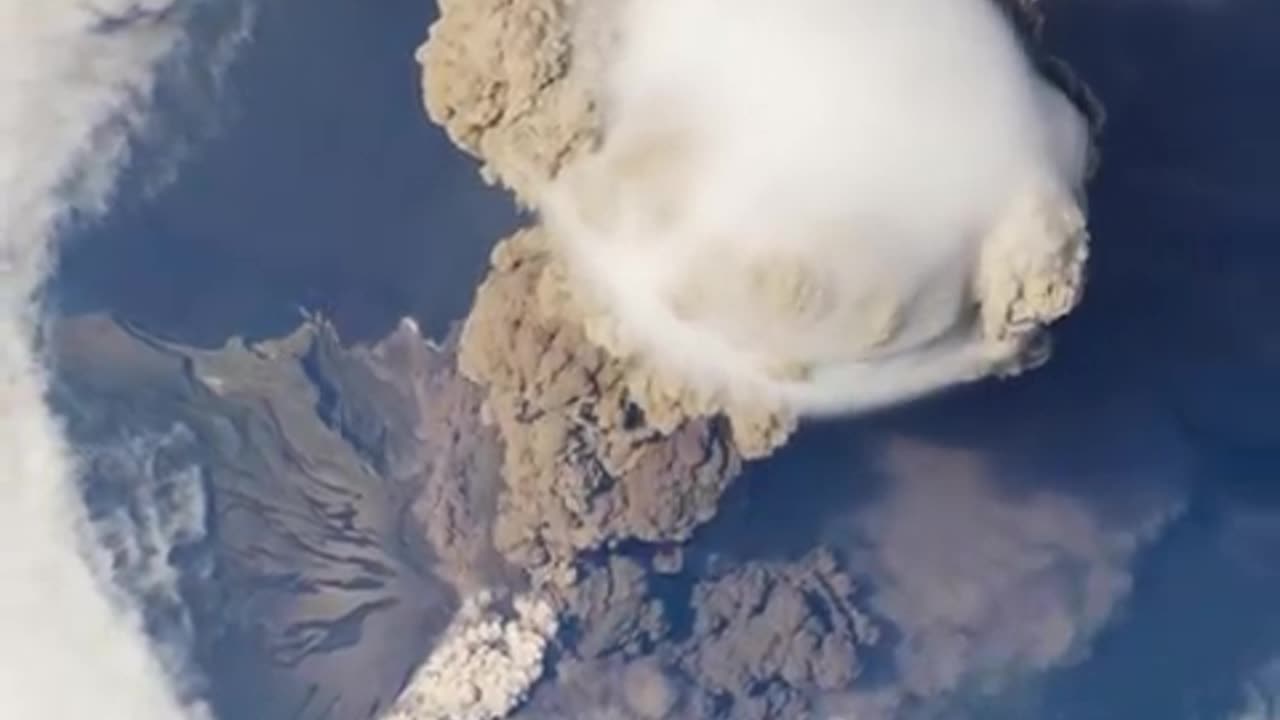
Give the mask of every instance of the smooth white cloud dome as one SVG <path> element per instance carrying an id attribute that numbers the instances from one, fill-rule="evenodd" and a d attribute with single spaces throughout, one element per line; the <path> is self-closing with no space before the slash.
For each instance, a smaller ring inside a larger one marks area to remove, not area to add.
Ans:
<path id="1" fill-rule="evenodd" d="M 649 0 L 620 4 L 601 88 L 606 129 L 600 150 L 574 163 L 546 193 L 541 207 L 585 296 L 609 321 L 596 338 L 621 354 L 635 354 L 696 387 L 727 395 L 764 396 L 803 412 L 845 412 L 869 409 L 1024 363 L 1038 326 L 1069 310 L 1078 295 L 1085 233 L 1077 200 L 1086 165 L 1089 133 L 1083 115 L 1034 70 L 1006 17 L 988 0 Z"/>

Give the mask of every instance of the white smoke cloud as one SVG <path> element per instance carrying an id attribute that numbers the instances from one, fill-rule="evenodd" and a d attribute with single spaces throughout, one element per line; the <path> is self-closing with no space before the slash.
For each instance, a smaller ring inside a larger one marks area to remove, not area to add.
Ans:
<path id="1" fill-rule="evenodd" d="M 414 675 L 396 703 L 380 720 L 497 720 L 510 714 L 526 697 L 529 690 L 542 674 L 546 654 L 559 626 L 552 604 L 533 594 L 519 594 L 511 601 L 511 612 L 503 612 L 489 592 L 481 592 L 465 601 L 442 640 Z"/>
<path id="2" fill-rule="evenodd" d="M 860 411 L 919 395 L 950 384 L 1039 363 L 1045 356 L 1039 328 L 1071 309 L 1079 295 L 1086 240 L 1079 197 L 1088 151 L 1088 130 L 1082 113 L 1034 71 L 1011 25 L 992 0 L 745 0 L 728 6 L 715 0 L 618 0 L 612 11 L 585 15 L 581 63 L 602 85 L 604 137 L 600 150 L 571 165 L 544 195 L 541 208 L 600 317 L 588 324 L 596 340 L 623 354 L 635 354 L 709 392 L 758 403 L 761 395 L 804 412 Z"/>
<path id="3" fill-rule="evenodd" d="M 144 122 L 160 65 L 183 45 L 185 6 L 171 0 L 0 0 L 0 458 L 6 475 L 0 489 L 0 572 L 5 581 L 0 597 L 0 716 L 57 720 L 166 720 L 205 717 L 204 708 L 182 706 L 145 641 L 138 615 L 98 573 L 106 560 L 87 537 L 84 509 L 74 481 L 78 468 L 58 422 L 46 405 L 47 378 L 38 347 L 39 310 L 36 298 L 51 267 L 55 241 L 71 220 L 103 212 L 109 204 L 116 176 L 128 159 L 129 139 Z"/>

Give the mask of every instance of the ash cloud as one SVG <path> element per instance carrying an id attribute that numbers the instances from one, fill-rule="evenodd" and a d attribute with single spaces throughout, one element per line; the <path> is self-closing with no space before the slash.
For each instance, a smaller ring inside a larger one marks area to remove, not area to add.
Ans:
<path id="1" fill-rule="evenodd" d="M 889 627 L 885 676 L 850 693 L 831 697 L 830 711 L 841 717 L 883 718 L 983 717 L 982 703 L 1007 701 L 1008 693 L 1031 687 L 1048 672 L 1086 659 L 1096 637 L 1122 613 L 1134 589 L 1136 564 L 1184 511 L 1194 457 L 1179 434 L 1158 414 L 1128 397 L 1100 405 L 1086 400 L 1072 410 L 1049 403 L 1052 417 L 1011 429 L 988 418 L 982 435 L 951 446 L 939 440 L 892 433 L 873 442 L 872 474 L 881 478 L 868 501 L 825 527 L 822 538 L 846 552 L 851 572 L 870 586 L 869 610 Z"/>
<path id="2" fill-rule="evenodd" d="M 77 488 L 78 462 L 46 400 L 48 380 L 39 339 L 41 319 L 38 298 L 52 266 L 56 243 L 75 220 L 91 218 L 108 210 L 119 173 L 130 160 L 130 144 L 144 127 L 164 64 L 175 59 L 187 42 L 186 21 L 194 4 L 163 0 L 61 0 L 54 2 L 0 1 L 0 427 L 0 455 L 9 471 L 0 500 L 0 542 L 9 549 L 0 567 L 8 581 L 0 602 L 0 690 L 7 715 L 58 719 L 153 720 L 206 716 L 204 708 L 179 701 L 162 665 L 148 647 L 137 611 L 109 581 L 109 562 L 93 543 Z"/>
<path id="3" fill-rule="evenodd" d="M 676 575 L 662 582 L 637 560 L 618 553 L 593 569 L 565 596 L 567 624 L 573 628 L 551 677 L 536 688 L 529 701 L 511 717 L 526 720 L 575 717 L 627 720 L 678 720 L 719 717 L 749 720 L 813 717 L 813 697 L 849 688 L 862 673 L 864 654 L 878 642 L 876 623 L 862 610 L 857 586 L 833 554 L 820 548 L 794 560 L 728 559 L 707 555 L 692 568 L 658 570 Z M 685 589 L 672 593 L 672 581 Z"/>
<path id="4" fill-rule="evenodd" d="M 506 444 L 504 471 L 508 485 L 498 523 L 499 546 L 512 561 L 525 567 L 559 565 L 606 542 L 680 540 L 713 515 L 716 502 L 744 460 L 766 456 L 786 441 L 795 428 L 794 410 L 763 385 L 729 398 L 613 342 L 610 311 L 594 301 L 555 211 L 546 226 L 527 229 L 499 243 L 460 338 L 460 370 L 488 392 L 487 412 Z M 486 178 L 512 188 L 520 204 L 549 206 L 549 198 L 607 159 L 616 124 L 609 70 L 627 67 L 627 42 L 613 46 L 608 30 L 651 29 L 650 13 L 629 4 L 569 6 L 547 0 L 486 0 L 472 3 L 446 2 L 417 57 L 423 67 L 423 95 L 427 112 L 460 147 L 482 159 Z M 1040 324 L 1070 309 L 1079 294 L 1085 239 L 1075 195 L 1082 178 L 1088 145 L 1083 116 L 1033 71 L 1000 8 L 979 3 L 954 12 L 994 45 L 990 53 L 960 64 L 973 74 L 993 70 L 987 97 L 1020 99 L 1007 117 L 986 104 L 971 102 L 974 126 L 993 115 L 1006 127 L 1021 126 L 1002 165 L 1016 181 L 1036 181 L 1060 203 L 1046 216 L 1035 199 L 969 193 L 955 203 L 941 197 L 946 184 L 933 186 L 934 199 L 950 208 L 946 217 L 975 217 L 972 203 L 1022 208 L 988 236 L 980 261 L 942 279 L 925 271 L 930 287 L 956 289 L 955 304 L 935 328 L 940 335 L 881 353 L 925 376 L 942 367 L 929 358 L 953 358 L 954 341 L 965 336 L 984 369 L 1010 372 L 1045 356 Z M 865 6 L 854 2 L 842 13 L 836 5 L 803 6 L 798 13 L 755 4 L 732 36 L 750 40 L 752 22 L 775 14 L 826 39 L 828 54 L 838 60 L 843 36 L 814 28 L 815 19 L 854 21 Z M 789 69 L 809 92 L 779 90 L 798 122 L 822 125 L 810 108 L 826 106 L 812 91 L 831 70 L 815 66 L 818 53 L 802 54 L 764 77 L 780 82 Z M 804 235 L 815 228 L 810 208 L 834 217 L 838 199 L 828 190 L 807 199 L 793 192 L 781 217 L 808 223 L 789 233 L 807 247 L 828 242 Z M 802 158 L 816 165 L 794 169 L 803 178 L 841 180 L 838 166 L 811 144 Z M 660 462 L 694 471 L 696 482 L 673 481 L 654 492 L 646 479 Z M 708 49 L 724 52 L 710 67 L 723 69 L 742 59 L 731 42 L 708 39 Z M 904 184 L 869 196 L 904 200 L 913 174 L 898 167 L 889 177 Z M 945 124 L 921 115 L 936 147 L 948 147 Z M 903 400 L 891 383 L 866 382 L 853 389 Z M 985 138 L 961 134 L 948 159 L 957 160 Z M 740 73 L 720 97 L 751 100 Z M 701 157 L 680 143 L 670 142 L 661 157 Z M 938 56 L 911 63 L 918 74 L 937 69 Z M 701 68 L 703 54 L 682 46 L 684 59 Z M 971 282 L 985 288 L 982 308 L 968 291 Z M 802 332 L 822 344 L 822 322 Z M 839 409 L 843 400 L 823 390 L 828 409 Z M 706 6 L 694 4 L 694 19 L 714 16 Z M 659 3 L 654 14 L 687 12 Z M 989 364 L 988 350 L 1012 353 Z M 610 201 L 631 202 L 621 186 Z M 963 40 L 949 45 L 965 61 Z M 726 155 L 712 139 L 708 153 Z M 603 150 L 590 151 L 603 132 Z M 937 304 L 922 296 L 920 309 Z M 947 275 L 948 263 L 931 267 Z M 864 80 L 883 82 L 874 71 Z"/>
<path id="5" fill-rule="evenodd" d="M 603 138 L 597 151 L 571 161 L 539 197 L 539 206 L 568 267 L 570 285 L 586 311 L 587 335 L 613 353 L 638 360 L 725 404 L 762 404 L 802 413 L 859 412 L 897 403 L 960 382 L 1039 365 L 1049 352 L 1044 327 L 1073 308 L 1081 294 L 1087 237 L 1080 194 L 1089 158 L 1089 123 L 1064 93 L 1040 76 L 1000 6 L 986 0 L 882 3 L 866 0 L 743 3 L 729 12 L 713 1 L 623 2 L 581 16 L 578 43 L 584 81 L 600 100 Z"/>
<path id="6" fill-rule="evenodd" d="M 994 372 L 1013 373 L 1045 360 L 1044 326 L 1071 309 L 1080 296 L 1087 239 L 1079 195 L 1091 147 L 1085 116 L 1036 73 L 1001 5 L 976 2 L 938 8 L 916 1 L 878 15 L 868 3 L 746 3 L 733 18 L 704 2 L 567 4 L 546 0 L 447 1 L 420 53 L 425 108 L 459 146 L 483 160 L 485 178 L 508 187 L 545 222 L 500 242 L 459 339 L 459 370 L 484 390 L 484 415 L 503 443 L 503 486 L 493 530 L 496 550 L 557 601 L 572 632 L 559 659 L 517 716 L 613 715 L 791 717 L 811 709 L 812 699 L 856 683 L 878 634 L 839 561 L 746 561 L 740 573 L 681 568 L 681 549 L 712 516 L 744 462 L 772 454 L 794 432 L 796 413 L 858 412 Z M 917 54 L 893 50 L 902 67 L 868 64 L 878 44 L 850 48 L 870 17 L 905 38 L 939 24 L 913 22 L 924 9 L 945 11 L 963 32 L 932 30 Z M 667 321 L 636 325 L 660 291 L 678 290 L 678 304 L 710 324 L 670 334 Z M 689 606 L 670 607 L 649 585 L 655 581 L 629 552 L 656 545 L 653 570 L 686 585 Z M 633 666 L 645 660 L 664 682 L 651 706 L 626 697 Z M 868 139 L 895 122 L 920 131 L 918 147 L 899 142 L 895 154 Z M 769 627 L 823 628 L 832 644 L 775 638 Z M 940 91 L 923 97 L 894 85 L 904 74 Z M 688 637 L 676 637 L 670 612 L 692 616 Z M 931 73 L 958 73 L 975 84 L 943 84 Z M 887 103 L 867 109 L 864 93 L 880 91 Z M 714 271 L 696 272 L 714 254 Z M 797 357 L 768 357 L 778 347 Z"/>

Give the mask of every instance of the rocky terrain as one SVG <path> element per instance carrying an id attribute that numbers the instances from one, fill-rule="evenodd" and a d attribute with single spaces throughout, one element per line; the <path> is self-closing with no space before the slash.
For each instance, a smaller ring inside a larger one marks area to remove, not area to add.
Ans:
<path id="1" fill-rule="evenodd" d="M 441 346 L 424 339 L 410 321 L 373 347 L 344 347 L 330 324 L 314 317 L 280 340 L 203 351 L 169 344 L 98 315 L 64 319 L 52 337 L 61 359 L 59 397 L 73 435 L 85 450 L 91 507 L 129 590 L 145 602 L 152 634 L 177 646 L 195 640 L 207 687 L 223 716 L 358 718 L 378 716 L 435 648 L 415 687 L 430 695 L 494 664 L 486 624 L 514 632 L 525 612 L 553 612 L 559 621 L 530 627 L 542 648 L 525 661 L 536 670 L 495 704 L 512 707 L 547 667 L 551 675 L 521 714 L 552 718 L 569 708 L 629 709 L 634 717 L 700 716 L 733 707 L 733 717 L 790 717 L 805 705 L 805 690 L 843 688 L 859 673 L 858 648 L 877 639 L 872 622 L 855 605 L 856 588 L 830 553 L 819 551 L 793 562 L 735 563 L 682 541 L 714 513 L 716 500 L 741 463 L 711 422 L 637 440 L 629 451 L 640 454 L 619 481 L 597 467 L 603 486 L 583 508 L 560 510 L 515 501 L 518 484 L 502 480 L 510 455 L 484 421 L 480 390 L 456 371 L 456 335 Z M 454 715 L 423 710 L 403 717 L 493 717 L 478 695 Z M 702 472 L 708 479 L 703 499 L 681 504 L 679 488 Z M 539 529 L 525 545 L 507 542 L 503 525 Z M 609 509 L 594 526 L 583 522 L 593 506 Z M 637 698 L 636 683 L 657 685 Z M 518 669 L 504 658 L 496 668 Z"/>
<path id="2" fill-rule="evenodd" d="M 375 347 L 349 352 L 341 347 L 331 325 L 311 319 L 288 337 L 250 347 L 234 342 L 215 352 L 169 345 L 101 316 L 82 316 L 61 322 L 53 338 L 61 362 L 59 399 L 70 420 L 70 435 L 86 448 L 91 507 L 102 526 L 137 544 L 116 549 L 116 561 L 153 587 L 140 592 L 157 634 L 181 631 L 194 638 L 222 717 L 366 717 L 391 704 L 409 672 L 421 662 L 459 604 L 452 567 L 480 568 L 479 550 L 457 539 L 457 528 L 482 501 L 485 481 L 472 479 L 496 474 L 496 444 L 481 427 L 432 427 L 446 412 L 450 423 L 476 417 L 477 395 L 454 381 L 448 353 L 424 341 L 409 322 Z M 190 616 L 177 622 L 165 612 L 185 607 Z M 151 521 L 156 497 L 164 498 L 159 520 Z M 456 458 L 455 467 L 443 468 L 435 458 Z M 417 516 L 432 515 L 429 531 Z M 449 478 L 450 488 L 432 478 Z"/>

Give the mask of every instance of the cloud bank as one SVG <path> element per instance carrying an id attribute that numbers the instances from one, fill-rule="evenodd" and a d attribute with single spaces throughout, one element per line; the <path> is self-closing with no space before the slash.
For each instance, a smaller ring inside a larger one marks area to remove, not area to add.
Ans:
<path id="1" fill-rule="evenodd" d="M 0 492 L 0 573 L 7 579 L 0 597 L 0 716 L 64 720 L 166 720 L 205 717 L 202 707 L 183 707 L 145 639 L 139 616 L 105 580 L 106 559 L 88 538 L 84 508 L 76 487 L 77 462 L 45 400 L 48 380 L 38 344 L 40 318 L 37 296 L 51 268 L 55 241 L 72 221 L 106 211 L 117 175 L 129 159 L 129 142 L 145 122 L 161 65 L 185 44 L 184 22 L 191 6 L 170 0 L 0 0 L 0 429 L 0 459 L 7 470 Z"/>
<path id="2" fill-rule="evenodd" d="M 1079 196 L 1088 158 L 1088 123 L 1063 94 L 1037 75 L 1001 9 L 987 0 L 878 2 L 874 0 L 748 0 L 728 11 L 715 0 L 620 1 L 580 19 L 578 71 L 594 76 L 602 103 L 603 140 L 598 150 L 569 165 L 538 203 L 588 303 L 597 309 L 592 338 L 622 356 L 637 356 L 711 395 L 758 403 L 761 396 L 802 413 L 856 412 L 908 399 L 951 384 L 1037 364 L 1046 356 L 1042 327 L 1072 309 L 1080 293 L 1086 238 Z"/>

